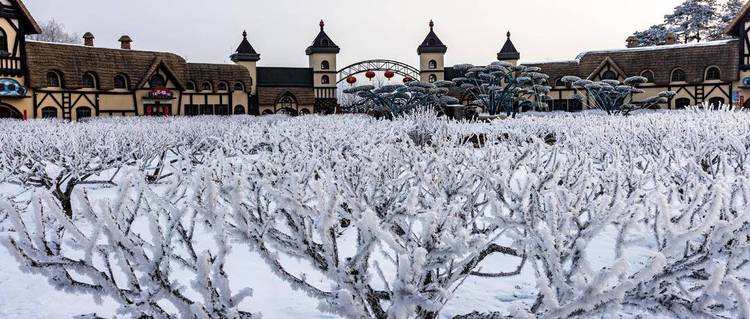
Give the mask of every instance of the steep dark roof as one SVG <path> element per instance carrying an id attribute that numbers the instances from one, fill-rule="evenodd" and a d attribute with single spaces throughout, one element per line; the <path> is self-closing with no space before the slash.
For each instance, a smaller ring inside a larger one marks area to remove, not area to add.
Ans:
<path id="1" fill-rule="evenodd" d="M 573 75 L 583 78 L 587 78 L 603 64 L 607 58 L 624 72 L 623 77 L 639 76 L 644 71 L 649 70 L 654 73 L 654 84 L 661 85 L 668 85 L 671 81 L 672 71 L 678 68 L 684 70 L 689 84 L 703 83 L 705 71 L 709 66 L 718 66 L 721 72 L 721 80 L 725 82 L 737 81 L 739 72 L 739 40 L 729 40 L 727 41 L 718 41 L 695 44 L 685 44 L 635 48 L 606 51 L 594 51 L 582 53 L 576 60 L 564 62 L 534 63 L 525 65 L 541 67 L 542 71 L 550 76 L 551 81 L 568 75 Z"/>
<path id="2" fill-rule="evenodd" d="M 316 37 L 313 42 L 306 50 L 306 54 L 309 55 L 316 53 L 333 53 L 337 54 L 340 52 L 340 48 L 333 42 L 329 36 L 325 33 L 324 28 L 325 24 L 323 20 L 321 20 L 319 25 L 320 27 L 320 31 Z"/>
<path id="3" fill-rule="evenodd" d="M 452 67 L 446 67 L 444 70 L 444 74 L 445 80 L 450 81 L 456 78 L 464 77 L 465 75 L 463 72 L 456 69 Z"/>
<path id="4" fill-rule="evenodd" d="M 114 77 L 118 74 L 125 74 L 131 88 L 137 88 L 147 81 L 147 77 L 159 68 L 165 68 L 177 82 L 179 88 L 188 80 L 203 81 L 211 81 L 214 85 L 220 81 L 226 81 L 230 84 L 239 81 L 249 84 L 250 76 L 248 69 L 238 65 L 227 65 L 188 63 L 181 56 L 171 53 L 103 48 L 64 44 L 27 41 L 27 50 L 30 80 L 30 87 L 37 89 L 47 87 L 47 72 L 54 71 L 60 73 L 63 78 L 63 86 L 67 89 L 82 89 L 82 77 L 87 72 L 92 72 L 98 79 L 99 88 L 103 90 L 109 90 L 114 88 Z"/>
<path id="5" fill-rule="evenodd" d="M 421 45 L 417 49 L 418 54 L 429 53 L 447 53 L 447 46 L 442 43 L 442 42 L 433 30 L 434 26 L 434 22 L 430 21 L 429 25 L 430 27 L 430 31 Z"/>
<path id="6" fill-rule="evenodd" d="M 43 31 L 39 25 L 30 13 L 25 5 L 22 0 L 13 1 L 19 12 L 17 13 L 20 15 L 19 19 L 24 27 L 27 35 L 34 34 L 39 34 Z"/>
<path id="7" fill-rule="evenodd" d="M 275 67 L 257 67 L 257 87 L 313 87 L 313 68 L 297 68 Z"/>
<path id="8" fill-rule="evenodd" d="M 231 60 L 235 62 L 245 61 L 249 61 L 254 62 L 260 60 L 260 54 L 258 54 L 249 42 L 247 38 L 247 32 L 243 31 L 242 35 L 243 39 L 238 47 L 235 52 L 235 53 L 230 56 Z"/>
<path id="9" fill-rule="evenodd" d="M 216 88 L 219 82 L 225 82 L 229 85 L 230 89 L 234 83 L 241 82 L 245 88 L 246 91 L 250 92 L 251 88 L 248 84 L 252 81 L 251 77 L 247 69 L 241 65 L 225 64 L 187 63 L 186 81 L 187 79 L 194 81 L 198 84 L 207 81 L 211 83 L 212 87 Z"/>
<path id="10" fill-rule="evenodd" d="M 506 41 L 503 46 L 499 53 L 497 54 L 497 58 L 499 61 L 518 60 L 520 59 L 520 54 L 515 47 L 510 38 L 512 36 L 509 30 L 506 35 L 507 37 Z"/>

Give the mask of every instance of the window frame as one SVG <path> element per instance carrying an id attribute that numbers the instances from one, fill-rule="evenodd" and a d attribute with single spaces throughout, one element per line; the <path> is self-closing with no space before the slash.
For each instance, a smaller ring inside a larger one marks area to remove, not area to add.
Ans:
<path id="1" fill-rule="evenodd" d="M 433 60 L 428 61 L 428 69 L 431 70 L 436 70 L 437 68 L 437 61 L 433 59 Z"/>
<path id="2" fill-rule="evenodd" d="M 87 89 L 93 89 L 95 90 L 99 88 L 99 83 L 98 78 L 95 73 L 91 72 L 85 72 L 82 78 L 81 84 L 82 88 Z M 87 82 L 87 78 L 91 80 L 91 85 Z"/>
<path id="3" fill-rule="evenodd" d="M 643 84 L 654 84 L 655 82 L 655 75 L 653 71 L 651 70 L 643 70 L 640 74 L 640 76 L 646 78 L 647 80 L 647 82 Z M 650 78 L 649 76 L 646 76 L 646 74 L 650 74 Z"/>
<path id="4" fill-rule="evenodd" d="M 329 61 L 325 60 L 323 60 L 320 66 L 321 70 L 330 70 L 330 65 Z"/>
<path id="5" fill-rule="evenodd" d="M 209 82 L 207 81 L 203 81 L 201 85 L 201 92 L 213 92 L 213 85 Z M 208 87 L 208 89 L 205 88 Z"/>
<path id="6" fill-rule="evenodd" d="M 58 88 L 62 88 L 63 84 L 62 78 L 61 74 L 57 71 L 53 70 L 47 72 L 47 87 Z M 57 84 L 58 85 L 51 85 L 50 80 L 50 76 L 52 75 L 56 78 Z"/>
<path id="7" fill-rule="evenodd" d="M 710 66 L 706 69 L 705 73 L 704 78 L 707 81 L 720 81 L 721 79 L 721 70 L 716 66 Z M 712 71 L 716 72 L 714 73 L 716 74 L 712 74 Z M 708 76 L 711 75 L 715 75 L 715 77 L 713 76 Z"/>
<path id="8" fill-rule="evenodd" d="M 116 74 L 113 79 L 113 87 L 114 89 L 127 90 L 129 89 L 128 77 L 126 75 L 122 74 Z M 123 83 L 122 81 L 123 86 L 119 87 L 118 86 L 118 79 L 122 79 Z"/>
<path id="9" fill-rule="evenodd" d="M 57 108 L 50 106 L 46 106 L 48 107 L 43 107 L 41 110 L 41 118 L 44 119 L 57 119 L 59 113 Z M 54 111 L 54 116 L 47 116 L 50 115 L 45 113 L 51 110 Z"/>
<path id="10" fill-rule="evenodd" d="M 684 70 L 680 68 L 675 68 L 677 69 L 673 69 L 670 75 L 670 82 L 675 83 L 687 82 L 687 75 Z M 680 74 L 681 78 L 676 79 L 676 74 Z"/>

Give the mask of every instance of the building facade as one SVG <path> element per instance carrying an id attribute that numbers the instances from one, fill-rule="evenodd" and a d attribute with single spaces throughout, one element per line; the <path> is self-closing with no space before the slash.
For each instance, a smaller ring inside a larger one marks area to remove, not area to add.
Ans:
<path id="1" fill-rule="evenodd" d="M 85 33 L 83 45 L 75 45 L 27 41 L 25 37 L 42 31 L 21 0 L 0 0 L 0 118 L 54 118 L 73 121 L 95 116 L 171 116 L 178 115 L 289 114 L 330 113 L 338 107 L 337 92 L 338 73 L 337 59 L 340 49 L 325 31 L 325 24 L 321 20 L 319 33 L 305 52 L 310 62 L 307 68 L 268 67 L 258 66 L 261 56 L 249 42 L 247 34 L 243 32 L 239 47 L 231 56 L 232 64 L 213 64 L 191 63 L 175 53 L 133 50 L 130 36 L 121 36 L 119 49 L 96 47 L 94 34 Z M 574 97 L 576 91 L 561 81 L 564 76 L 571 75 L 592 80 L 616 79 L 621 81 L 632 76 L 644 76 L 649 82 L 640 87 L 646 92 L 634 97 L 635 101 L 655 95 L 662 91 L 675 91 L 677 95 L 661 107 L 675 109 L 700 103 L 750 105 L 744 101 L 750 94 L 750 3 L 747 3 L 726 31 L 729 40 L 689 44 L 672 44 L 650 47 L 638 47 L 634 37 L 627 40 L 627 49 L 584 52 L 571 61 L 524 64 L 539 67 L 550 76 L 549 85 L 553 87 L 548 110 L 577 111 L 584 107 Z M 419 67 L 414 69 L 423 81 L 449 80 L 463 76 L 453 68 L 444 66 L 448 48 L 437 35 L 434 22 L 430 21 L 428 34 L 418 47 Z M 521 58 L 508 31 L 504 44 L 495 58 L 516 65 Z"/>

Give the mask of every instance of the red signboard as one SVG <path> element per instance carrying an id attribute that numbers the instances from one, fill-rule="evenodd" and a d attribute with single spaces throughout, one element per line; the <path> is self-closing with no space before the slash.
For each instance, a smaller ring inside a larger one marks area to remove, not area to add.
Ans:
<path id="1" fill-rule="evenodd" d="M 155 99 L 169 99 L 173 98 L 173 92 L 169 89 L 165 87 L 158 87 L 152 89 L 149 94 L 149 97 Z"/>

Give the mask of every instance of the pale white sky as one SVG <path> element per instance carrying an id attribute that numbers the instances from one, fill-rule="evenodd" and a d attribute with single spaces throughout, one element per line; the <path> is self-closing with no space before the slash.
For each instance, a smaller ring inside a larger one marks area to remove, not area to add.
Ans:
<path id="1" fill-rule="evenodd" d="M 380 0 L 64 0 L 25 0 L 29 9 L 39 22 L 55 18 L 66 25 L 68 31 L 82 33 L 89 31 L 95 35 L 97 46 L 118 47 L 117 38 L 126 33 L 134 39 L 133 47 L 137 49 L 175 52 L 193 62 L 229 63 L 228 57 L 240 42 L 242 30 L 247 29 L 252 44 L 261 55 L 260 66 L 307 66 L 307 58 L 304 52 L 319 30 L 318 23 L 321 18 L 326 21 L 326 31 L 342 49 L 339 59 L 339 68 L 352 63 L 373 58 L 389 58 L 417 66 L 416 49 L 428 32 L 429 19 L 435 20 L 437 34 L 449 48 L 446 58 L 446 66 L 462 63 L 483 64 L 493 60 L 504 42 L 507 29 L 513 33 L 512 39 L 526 62 L 572 59 L 583 50 L 624 48 L 626 38 L 634 31 L 659 22 L 682 0 Z"/>

